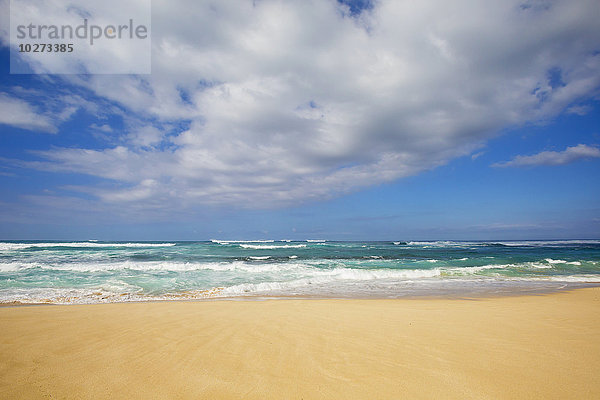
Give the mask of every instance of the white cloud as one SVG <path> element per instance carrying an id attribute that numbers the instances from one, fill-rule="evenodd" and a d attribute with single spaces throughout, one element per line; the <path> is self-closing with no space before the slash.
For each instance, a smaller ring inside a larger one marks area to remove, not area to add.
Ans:
<path id="1" fill-rule="evenodd" d="M 90 128 L 101 131 L 106 133 L 110 133 L 114 131 L 113 130 L 110 125 L 107 124 L 99 125 L 95 123 L 94 123 L 90 125 Z"/>
<path id="2" fill-rule="evenodd" d="M 335 0 L 177 1 L 155 0 L 152 6 L 153 67 L 151 76 L 65 76 L 69 83 L 83 87 L 125 109 L 127 116 L 141 122 L 124 132 L 118 147 L 105 149 L 54 149 L 38 153 L 47 160 L 28 165 L 56 171 L 83 173 L 110 179 L 115 184 L 81 189 L 111 203 L 129 200 L 154 205 L 232 204 L 244 207 L 265 207 L 325 198 L 418 173 L 472 153 L 503 128 L 552 118 L 570 105 L 594 95 L 600 86 L 600 11 L 595 0 L 559 1 L 434 1 L 404 2 L 381 0 L 356 18 L 348 16 Z M 186 128 L 165 135 L 161 124 L 184 124 Z M 550 71 L 558 72 L 562 85 L 553 84 Z M 154 126 L 145 133 L 139 126 Z"/>
<path id="3" fill-rule="evenodd" d="M 128 142 L 133 146 L 138 147 L 150 147 L 154 146 L 158 144 L 163 140 L 164 132 L 154 126 L 148 125 L 143 126 L 131 129 L 127 137 Z"/>
<path id="4" fill-rule="evenodd" d="M 0 93 L 0 124 L 4 124 L 13 126 L 28 130 L 52 133 L 56 133 L 57 129 L 53 121 L 48 117 L 38 112 L 27 102 L 17 98 L 12 97 L 4 93 Z"/>
<path id="5" fill-rule="evenodd" d="M 492 167 L 522 167 L 526 166 L 553 165 L 562 165 L 571 163 L 582 159 L 595 158 L 600 158 L 600 149 L 591 146 L 580 144 L 579 145 L 566 148 L 564 151 L 544 151 L 534 155 L 526 156 L 518 155 L 513 160 L 505 162 L 493 164 Z"/>
<path id="6" fill-rule="evenodd" d="M 76 94 L 65 94 L 66 89 L 53 87 L 51 91 L 45 91 L 37 89 L 28 89 L 18 86 L 9 88 L 9 93 L 0 92 L 0 123 L 34 131 L 57 133 L 60 124 L 73 118 L 77 111 L 82 109 L 94 116 L 100 117 L 109 110 L 101 110 L 101 102 L 95 103 L 85 99 L 81 96 Z M 43 77 L 48 80 L 52 78 Z"/>
<path id="7" fill-rule="evenodd" d="M 588 105 L 575 105 L 568 108 L 567 111 L 568 114 L 573 114 L 581 116 L 588 114 L 592 109 L 592 107 Z"/>
<path id="8" fill-rule="evenodd" d="M 475 153 L 471 155 L 471 159 L 474 160 L 475 160 L 485 154 L 485 151 L 482 151 Z"/>

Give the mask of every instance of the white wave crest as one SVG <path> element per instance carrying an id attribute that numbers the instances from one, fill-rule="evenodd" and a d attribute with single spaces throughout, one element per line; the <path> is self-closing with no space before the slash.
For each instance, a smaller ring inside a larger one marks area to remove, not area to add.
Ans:
<path id="1" fill-rule="evenodd" d="M 151 261 L 138 262 L 134 261 L 121 261 L 117 262 L 96 262 L 80 263 L 76 262 L 66 263 L 11 262 L 7 263 L 0 263 L 0 272 L 12 272 L 34 268 L 39 268 L 45 270 L 80 272 L 93 272 L 130 270 L 143 272 L 164 271 L 182 272 L 207 270 L 208 271 L 238 271 L 253 273 L 262 273 L 266 272 L 273 273 L 290 271 L 294 271 L 298 273 L 309 273 L 317 268 L 308 264 L 291 262 L 279 263 L 262 263 L 238 261 L 208 262 L 199 263 L 189 262 Z"/>
<path id="2" fill-rule="evenodd" d="M 0 272 L 13 272 L 18 271 L 24 269 L 37 268 L 41 268 L 45 265 L 40 263 L 34 262 L 2 262 L 0 265 Z"/>
<path id="3" fill-rule="evenodd" d="M 211 239 L 211 242 L 219 244 L 228 245 L 228 244 L 249 243 L 272 243 L 276 241 L 272 240 L 221 240 Z"/>
<path id="4" fill-rule="evenodd" d="M 440 269 L 428 270 L 364 270 L 344 268 L 337 268 L 330 270 L 324 270 L 316 271 L 314 276 L 288 281 L 284 281 L 253 283 L 246 283 L 228 287 L 223 289 L 222 293 L 225 295 L 235 295 L 275 291 L 279 291 L 319 284 L 321 285 L 336 282 L 353 281 L 351 282 L 364 281 L 387 280 L 400 280 L 439 277 L 441 273 Z"/>
<path id="5" fill-rule="evenodd" d="M 405 244 L 411 246 L 417 246 L 427 248 L 450 247 L 467 247 L 481 245 L 486 243 L 480 242 L 467 242 L 445 241 L 410 241 Z"/>
<path id="6" fill-rule="evenodd" d="M 406 242 L 408 246 L 420 246 L 428 248 L 435 247 L 456 247 L 477 246 L 500 245 L 516 247 L 525 246 L 525 247 L 566 246 L 591 245 L 600 245 L 600 240 L 549 240 L 547 241 L 494 241 L 490 242 L 484 241 L 413 241 Z M 399 244 L 403 242 L 394 242 L 394 244 Z"/>
<path id="7" fill-rule="evenodd" d="M 304 244 L 290 245 L 263 245 L 243 244 L 239 244 L 240 247 L 247 249 L 275 249 L 296 248 L 303 248 L 308 246 Z"/>
<path id="8" fill-rule="evenodd" d="M 12 243 L 0 242 L 0 251 L 18 250 L 32 248 L 44 248 L 61 247 L 84 248 L 113 247 L 117 247 L 134 248 L 138 247 L 142 248 L 153 247 L 168 247 L 175 246 L 177 243 L 109 243 L 87 242 L 56 242 L 40 243 L 42 242 L 34 243 Z"/>
<path id="9" fill-rule="evenodd" d="M 559 246 L 582 245 L 596 245 L 600 244 L 600 240 L 557 240 L 553 241 L 552 240 L 548 241 L 506 241 L 494 242 L 506 246 L 532 246 L 536 247 L 553 246 Z"/>
<path id="10" fill-rule="evenodd" d="M 568 262 L 564 260 L 555 260 L 550 258 L 546 258 L 545 261 L 551 264 L 563 264 Z"/>

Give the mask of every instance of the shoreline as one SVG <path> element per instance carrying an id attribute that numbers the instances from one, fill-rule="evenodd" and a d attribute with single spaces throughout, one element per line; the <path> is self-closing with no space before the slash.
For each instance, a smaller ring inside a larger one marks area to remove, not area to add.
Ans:
<path id="1" fill-rule="evenodd" d="M 496 298 L 545 295 L 589 288 L 600 287 L 600 282 L 554 282 L 564 284 L 555 288 L 546 286 L 540 287 L 532 286 L 513 287 L 507 286 L 502 290 L 491 290 L 490 287 L 464 291 L 455 290 L 442 293 L 436 291 L 432 294 L 425 290 L 420 293 L 415 293 L 400 295 L 371 295 L 365 294 L 361 296 L 343 295 L 322 295 L 318 294 L 310 295 L 299 294 L 295 295 L 269 295 L 259 294 L 255 295 L 188 297 L 182 295 L 172 296 L 165 298 L 153 298 L 116 301 L 64 302 L 21 302 L 17 301 L 7 302 L 0 302 L 0 308 L 30 306 L 64 306 L 83 305 L 116 304 L 191 302 L 234 301 L 274 301 L 297 300 L 420 300 L 451 300 Z"/>
<path id="2" fill-rule="evenodd" d="M 307 399 L 428 398 L 471 399 L 490 398 L 594 398 L 600 396 L 600 383 L 595 374 L 600 367 L 600 286 L 548 294 L 470 299 L 379 299 L 228 301 L 186 301 L 119 303 L 86 305 L 0 308 L 0 397 L 9 399 L 50 397 L 65 398 L 169 398 L 254 399 L 302 398 Z"/>

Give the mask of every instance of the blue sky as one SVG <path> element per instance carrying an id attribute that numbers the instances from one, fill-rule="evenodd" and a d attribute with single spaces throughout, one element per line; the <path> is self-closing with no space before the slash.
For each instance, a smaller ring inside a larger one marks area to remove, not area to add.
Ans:
<path id="1" fill-rule="evenodd" d="M 594 1 L 491 2 L 485 7 L 464 0 L 451 5 L 430 0 L 408 7 L 386 1 L 346 6 L 330 1 L 283 2 L 272 0 L 233 6 L 181 1 L 181 8 L 153 2 L 152 75 L 10 75 L 7 32 L 4 28 L 0 58 L 0 239 L 206 240 L 211 239 L 325 239 L 340 240 L 535 239 L 600 238 L 600 30 Z"/>

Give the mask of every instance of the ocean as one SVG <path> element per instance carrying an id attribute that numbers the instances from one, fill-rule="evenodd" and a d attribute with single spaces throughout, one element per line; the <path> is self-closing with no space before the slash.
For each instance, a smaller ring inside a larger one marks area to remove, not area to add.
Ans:
<path id="1" fill-rule="evenodd" d="M 67 242 L 39 241 L 0 241 L 0 303 L 23 303 L 82 304 L 93 303 L 174 300 L 311 297 L 316 298 L 394 298 L 424 296 L 440 296 L 463 297 L 546 292 L 600 284 L 600 240 L 467 242 L 457 241 L 420 241 L 344 242 L 317 240 L 299 241 L 239 241 L 214 240 L 206 242 L 113 242 L 91 241 Z"/>

